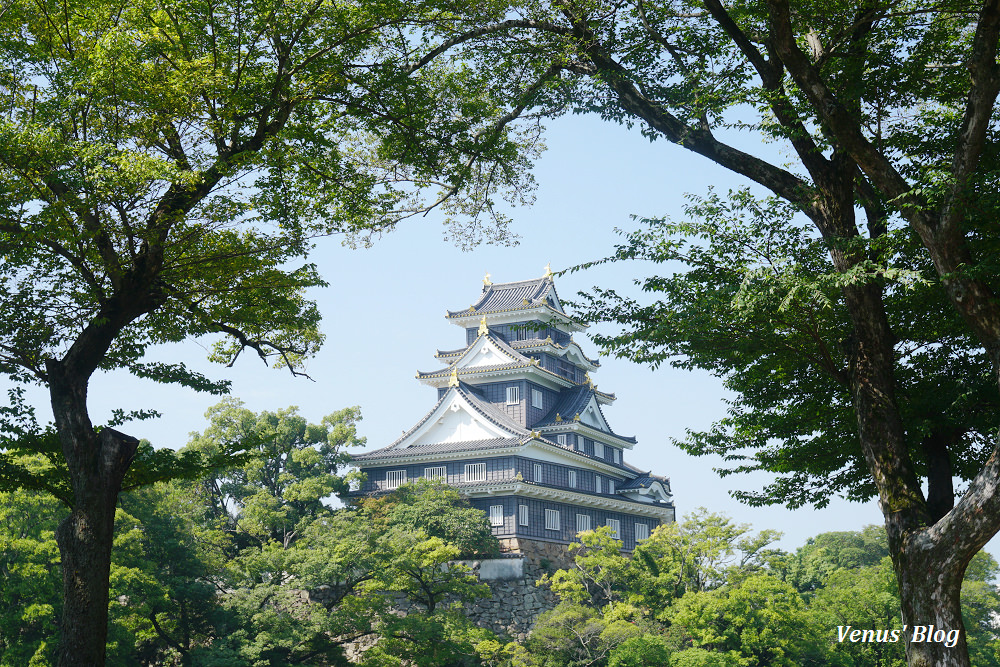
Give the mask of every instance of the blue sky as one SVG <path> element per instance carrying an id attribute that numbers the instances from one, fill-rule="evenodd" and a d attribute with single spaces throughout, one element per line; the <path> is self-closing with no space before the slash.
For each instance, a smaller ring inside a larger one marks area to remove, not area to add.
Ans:
<path id="1" fill-rule="evenodd" d="M 325 347 L 307 368 L 314 381 L 290 377 L 287 371 L 270 369 L 247 354 L 231 370 L 206 362 L 206 350 L 194 341 L 157 351 L 161 359 L 184 362 L 214 377 L 232 378 L 234 395 L 255 411 L 297 406 L 311 422 L 347 405 L 360 405 L 365 417 L 359 428 L 371 448 L 385 446 L 415 422 L 435 403 L 435 391 L 414 380 L 414 372 L 439 368 L 433 356 L 435 349 L 453 349 L 465 344 L 462 330 L 444 320 L 445 310 L 468 307 L 478 296 L 486 270 L 496 283 L 540 277 L 549 263 L 555 271 L 609 254 L 617 240 L 614 228 L 632 229 L 631 215 L 680 217 L 684 193 L 704 193 L 710 184 L 722 190 L 747 185 L 744 181 L 704 159 L 662 141 L 651 143 L 637 132 L 592 117 L 570 116 L 551 121 L 546 136 L 548 148 L 536 166 L 537 198 L 535 205 L 510 211 L 521 243 L 513 247 L 482 247 L 466 253 L 444 240 L 440 217 L 411 219 L 368 249 L 350 250 L 336 238 L 321 239 L 312 257 L 330 286 L 315 293 L 324 317 Z M 874 502 L 861 505 L 834 499 L 825 510 L 745 507 L 729 497 L 732 488 L 759 488 L 768 478 L 764 475 L 720 478 L 713 471 L 718 459 L 690 457 L 669 443 L 689 428 L 702 429 L 725 414 L 725 391 L 712 376 L 663 367 L 655 372 L 627 361 L 606 358 L 592 379 L 603 390 L 617 393 L 618 401 L 604 411 L 616 432 L 637 436 L 639 445 L 625 458 L 631 463 L 671 478 L 679 516 L 701 505 L 759 529 L 772 528 L 786 533 L 780 545 L 791 550 L 819 532 L 857 529 L 883 520 Z M 123 429 L 160 447 L 179 447 L 187 442 L 189 433 L 205 428 L 204 411 L 219 398 L 116 374 L 95 378 L 89 395 L 94 422 L 106 420 L 112 408 L 159 410 L 163 418 L 128 425 Z M 641 266 L 620 264 L 560 277 L 555 286 L 564 298 L 596 284 L 628 290 L 632 279 L 644 275 Z M 754 150 L 764 150 L 780 161 L 774 147 L 757 147 L 752 136 L 733 138 Z M 597 348 L 580 334 L 575 338 L 592 357 Z M 41 406 L 47 398 L 39 392 L 31 394 Z"/>

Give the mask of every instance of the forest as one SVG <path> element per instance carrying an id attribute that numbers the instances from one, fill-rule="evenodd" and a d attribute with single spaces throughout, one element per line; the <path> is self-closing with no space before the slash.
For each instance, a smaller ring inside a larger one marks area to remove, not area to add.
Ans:
<path id="1" fill-rule="evenodd" d="M 778 531 L 753 529 L 702 508 L 658 529 L 629 556 L 604 527 L 582 534 L 569 548 L 568 569 L 551 568 L 536 584 L 555 592 L 559 604 L 536 618 L 529 639 L 518 641 L 475 626 L 463 609 L 491 592 L 460 560 L 496 556 L 499 546 L 484 512 L 471 508 L 453 488 L 438 484 L 405 485 L 393 493 L 332 507 L 329 497 L 349 490 L 353 473 L 345 468 L 350 448 L 365 444 L 355 431 L 362 414 L 356 407 L 340 410 L 311 425 L 294 409 L 254 413 L 230 397 L 209 411 L 209 427 L 192 437 L 185 450 L 211 454 L 238 441 L 246 448 L 240 463 L 202 475 L 152 484 L 123 493 L 117 513 L 111 575 L 108 664 L 200 667 L 304 665 L 550 667 L 640 667 L 648 665 L 746 667 L 818 665 L 888 667 L 905 665 L 905 641 L 839 641 L 844 628 L 901 632 L 900 603 L 883 527 L 819 534 L 791 553 L 774 547 Z M 61 575 L 55 528 L 69 510 L 50 493 L 21 489 L 0 496 L 0 666 L 53 665 L 61 608 Z M 984 551 L 970 565 L 963 588 L 963 612 L 972 662 L 982 666 L 1000 664 L 1000 642 L 992 618 L 1000 609 L 997 581 L 1000 565 Z M 37 456 L 23 464 L 43 468 L 46 459 Z"/>

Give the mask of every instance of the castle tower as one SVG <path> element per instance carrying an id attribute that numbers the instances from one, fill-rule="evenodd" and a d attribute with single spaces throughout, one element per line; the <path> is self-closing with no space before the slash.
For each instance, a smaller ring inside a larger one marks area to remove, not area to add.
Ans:
<path id="1" fill-rule="evenodd" d="M 565 314 L 548 269 L 544 278 L 495 285 L 486 276 L 480 297 L 467 309 L 447 312 L 447 319 L 466 330 L 465 347 L 436 353 L 443 369 L 417 373 L 418 380 L 437 389 L 438 401 L 425 417 L 389 446 L 353 457 L 354 464 L 368 475 L 360 494 L 381 493 L 421 478 L 445 481 L 469 497 L 472 504 L 488 513 L 495 535 L 511 549 L 525 548 L 525 541 L 569 543 L 577 533 L 607 524 L 630 551 L 658 524 L 675 520 L 668 479 L 638 469 L 625 462 L 625 452 L 636 444 L 635 438 L 615 433 L 602 412 L 616 397 L 597 389 L 589 376 L 599 368 L 599 362 L 586 356 L 572 336 L 585 328 Z"/>

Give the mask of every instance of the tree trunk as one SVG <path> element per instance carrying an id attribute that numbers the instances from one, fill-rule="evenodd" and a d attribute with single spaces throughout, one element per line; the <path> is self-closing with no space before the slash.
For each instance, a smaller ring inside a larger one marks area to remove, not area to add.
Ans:
<path id="1" fill-rule="evenodd" d="M 70 516 L 59 525 L 56 535 L 62 561 L 64 606 L 57 654 L 59 667 L 100 667 L 105 664 L 109 594 L 109 577 L 116 505 L 124 477 L 136 453 L 138 440 L 109 428 L 96 432 L 91 423 L 87 409 L 87 382 L 90 372 L 72 372 L 73 365 L 50 360 L 47 365 L 53 413 L 73 488 L 73 506 Z"/>
<path id="2" fill-rule="evenodd" d="M 109 579 L 116 504 L 122 481 L 138 445 L 138 440 L 109 429 L 105 429 L 89 443 L 80 443 L 82 450 L 94 450 L 91 472 L 84 488 L 75 488 L 75 505 L 70 515 L 58 527 L 56 536 L 62 560 L 64 607 L 61 627 L 58 661 L 60 667 L 93 667 L 105 664 L 109 595 Z"/>
<path id="3" fill-rule="evenodd" d="M 969 667 L 970 663 L 960 603 L 962 583 L 967 565 L 959 561 L 953 553 L 942 557 L 943 549 L 928 549 L 922 534 L 915 539 L 907 540 L 901 553 L 894 555 L 902 610 L 908 667 Z"/>

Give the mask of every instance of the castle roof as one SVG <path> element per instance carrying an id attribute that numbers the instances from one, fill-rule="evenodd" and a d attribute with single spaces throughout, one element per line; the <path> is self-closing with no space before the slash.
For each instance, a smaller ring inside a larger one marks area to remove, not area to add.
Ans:
<path id="1" fill-rule="evenodd" d="M 559 312 L 564 312 L 555 293 L 554 284 L 550 276 L 537 279 L 506 283 L 493 283 L 485 286 L 479 299 L 472 307 L 478 313 L 492 312 L 523 308 L 528 305 L 534 306 L 548 304 Z M 459 311 L 461 315 L 468 311 Z"/>
<path id="2" fill-rule="evenodd" d="M 572 330 L 582 330 L 586 327 L 574 321 L 565 313 L 554 287 L 551 273 L 547 272 L 542 278 L 531 280 L 506 283 L 496 283 L 486 282 L 479 299 L 466 309 L 446 312 L 446 317 L 462 324 L 469 322 L 470 318 L 486 315 L 504 315 L 518 311 L 532 311 L 544 320 L 555 319 Z"/>
<path id="3" fill-rule="evenodd" d="M 635 444 L 636 438 L 632 436 L 623 436 L 615 433 L 610 427 L 600 406 L 603 393 L 588 385 L 583 385 L 562 391 L 559 399 L 546 416 L 535 424 L 535 428 L 544 428 L 578 421 L 594 429 L 608 433 L 618 439 Z"/>
<path id="4" fill-rule="evenodd" d="M 440 385 L 454 373 L 456 377 L 479 375 L 485 373 L 511 372 L 523 369 L 546 378 L 560 386 L 567 387 L 572 386 L 576 383 L 560 374 L 540 366 L 539 360 L 527 356 L 516 350 L 490 331 L 481 335 L 470 345 L 461 352 L 461 356 L 446 368 L 430 372 L 418 371 L 415 378 L 427 383 Z M 614 395 L 603 394 L 602 400 L 614 400 Z"/>

